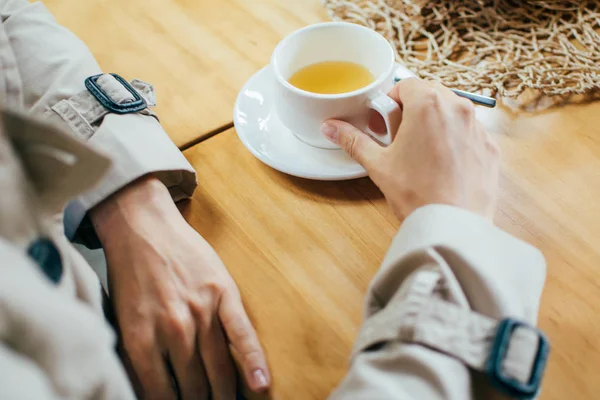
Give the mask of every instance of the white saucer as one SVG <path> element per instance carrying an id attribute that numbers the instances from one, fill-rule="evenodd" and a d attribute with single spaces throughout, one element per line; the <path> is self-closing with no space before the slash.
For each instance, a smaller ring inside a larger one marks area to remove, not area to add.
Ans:
<path id="1" fill-rule="evenodd" d="M 252 76 L 242 89 L 236 101 L 234 112 L 234 125 L 240 139 L 246 148 L 256 157 L 270 167 L 293 176 L 318 180 L 345 180 L 363 177 L 367 175 L 363 167 L 350 158 L 343 150 L 330 150 L 311 146 L 300 140 L 288 129 L 280 121 L 275 111 L 272 90 L 275 80 L 268 65 Z M 413 76 L 411 72 L 398 64 L 398 68 L 405 71 L 399 71 L 402 75 Z"/>

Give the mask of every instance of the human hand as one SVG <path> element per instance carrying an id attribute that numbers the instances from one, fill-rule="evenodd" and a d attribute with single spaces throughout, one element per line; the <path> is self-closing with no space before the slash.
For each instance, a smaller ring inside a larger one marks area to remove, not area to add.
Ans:
<path id="1" fill-rule="evenodd" d="M 494 215 L 499 173 L 499 149 L 481 123 L 476 120 L 473 103 L 459 97 L 440 84 L 421 81 L 414 78 L 403 80 L 394 87 L 389 96 L 400 104 L 403 111 L 401 126 L 389 147 L 382 147 L 369 136 L 346 122 L 331 120 L 325 122 L 321 128 L 324 135 L 337 144 L 365 168 L 373 181 L 382 191 L 395 214 L 401 219 L 406 217 L 419 207 L 431 204 L 445 204 L 463 208 L 493 220 Z"/>
<path id="2" fill-rule="evenodd" d="M 150 177 L 139 180 L 105 201 L 91 211 L 91 217 L 106 254 L 108 266 L 109 288 L 129 366 L 140 398 L 161 400 L 178 399 L 236 399 L 236 372 L 229 346 L 241 366 L 246 381 L 254 392 L 261 392 L 268 389 L 270 379 L 263 351 L 242 304 L 237 287 L 217 254 L 201 236 L 187 224 L 173 203 L 167 189 L 160 181 Z"/>

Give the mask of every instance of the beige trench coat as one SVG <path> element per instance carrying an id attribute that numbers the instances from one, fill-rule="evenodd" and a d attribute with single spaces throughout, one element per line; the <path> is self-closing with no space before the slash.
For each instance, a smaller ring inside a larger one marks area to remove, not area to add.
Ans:
<path id="1" fill-rule="evenodd" d="M 149 109 L 134 114 L 120 115 L 110 113 L 87 91 L 84 83 L 86 78 L 100 74 L 101 70 L 85 45 L 57 23 L 42 3 L 30 3 L 25 0 L 0 0 L 0 98 L 3 105 L 3 125 L 0 140 L 0 399 L 134 399 L 133 393 L 114 350 L 114 335 L 102 315 L 99 281 L 85 261 L 64 236 L 74 236 L 87 211 L 114 192 L 145 174 L 154 173 L 169 189 L 175 201 L 191 195 L 196 185 L 194 170 L 164 132 L 158 121 Z M 62 273 L 56 285 L 27 254 L 40 238 L 49 238 L 59 250 L 62 263 Z M 118 103 L 127 102 L 131 94 L 111 76 L 102 76 L 96 83 Z M 150 106 L 155 102 L 153 87 L 139 80 L 132 83 Z"/>
<path id="2" fill-rule="evenodd" d="M 0 93 L 3 105 L 0 139 L 0 399 L 130 399 L 135 398 L 114 350 L 114 335 L 101 314 L 99 280 L 66 238 L 86 231 L 82 221 L 86 211 L 123 186 L 150 172 L 159 177 L 177 200 L 190 195 L 196 186 L 194 171 L 166 135 L 150 109 L 124 116 L 110 113 L 85 89 L 84 80 L 101 72 L 85 45 L 57 24 L 42 4 L 18 0 L 0 0 Z M 480 371 L 485 368 L 501 318 L 511 317 L 535 325 L 545 274 L 545 263 L 539 251 L 505 233 L 472 213 L 447 206 L 435 205 L 419 209 L 404 221 L 367 293 L 364 324 L 359 333 L 347 376 L 332 395 L 334 399 L 465 399 L 501 397 Z M 535 363 L 539 339 L 533 330 L 520 327 L 511 336 L 500 363 L 503 374 L 517 381 L 528 382 Z M 97 83 L 118 104 L 132 100 L 126 89 L 110 76 L 104 74 Z M 48 239 L 58 250 L 63 270 L 58 280 L 43 262 L 54 254 L 47 248 L 31 252 L 40 239 Z M 132 84 L 151 106 L 155 101 L 152 86 L 136 80 Z M 82 235 L 81 240 L 93 239 L 93 235 Z"/>

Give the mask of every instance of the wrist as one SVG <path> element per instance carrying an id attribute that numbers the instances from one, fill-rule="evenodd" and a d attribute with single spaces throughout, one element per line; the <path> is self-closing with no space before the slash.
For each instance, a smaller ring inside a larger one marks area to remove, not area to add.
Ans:
<path id="1" fill-rule="evenodd" d="M 89 214 L 99 239 L 105 249 L 113 242 L 119 242 L 122 235 L 129 235 L 132 230 L 138 231 L 143 230 L 143 226 L 151 220 L 153 225 L 165 223 L 174 223 L 183 219 L 173 201 L 167 188 L 156 178 L 149 175 L 136 180 L 112 195 L 90 210 Z"/>

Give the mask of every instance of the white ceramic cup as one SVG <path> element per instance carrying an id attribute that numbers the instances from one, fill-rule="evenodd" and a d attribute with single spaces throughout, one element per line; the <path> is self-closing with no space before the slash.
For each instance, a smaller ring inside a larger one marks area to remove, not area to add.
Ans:
<path id="1" fill-rule="evenodd" d="M 292 33 L 281 41 L 274 51 L 271 61 L 271 67 L 276 80 L 275 88 L 276 110 L 281 122 L 302 141 L 317 147 L 333 149 L 338 147 L 326 139 L 320 131 L 320 127 L 325 120 L 333 118 L 349 122 L 372 136 L 385 145 L 391 143 L 392 133 L 398 129 L 401 117 L 401 111 L 397 103 L 386 95 L 394 84 L 395 60 L 393 48 L 385 38 L 371 29 L 355 24 L 339 22 L 332 22 L 311 25 Z M 367 86 L 355 91 L 339 94 L 318 94 L 298 89 L 287 81 L 295 72 L 309 65 L 327 61 L 344 61 L 359 64 L 367 68 L 375 77 L 375 81 Z M 385 121 L 387 133 L 380 135 L 373 132 L 367 127 L 371 108 L 381 114 Z"/>

